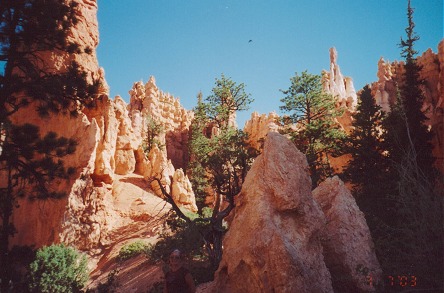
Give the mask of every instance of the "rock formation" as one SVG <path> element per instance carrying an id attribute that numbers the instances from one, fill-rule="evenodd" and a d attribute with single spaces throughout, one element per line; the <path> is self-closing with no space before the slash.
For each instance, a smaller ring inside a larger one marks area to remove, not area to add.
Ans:
<path id="1" fill-rule="evenodd" d="M 260 150 L 264 139 L 268 132 L 278 132 L 280 127 L 280 122 L 279 124 L 280 117 L 274 112 L 269 113 L 268 115 L 264 114 L 260 115 L 256 112 L 252 112 L 250 120 L 245 123 L 244 130 L 249 136 L 249 142 L 251 146 L 258 150 Z"/>
<path id="2" fill-rule="evenodd" d="M 147 123 L 150 118 L 163 126 L 162 133 L 159 137 L 160 144 L 166 146 L 167 157 L 171 160 L 174 168 L 185 168 L 188 160 L 187 146 L 190 126 L 194 116 L 194 112 L 185 110 L 180 104 L 179 99 L 172 96 L 159 90 L 155 83 L 155 79 L 152 75 L 149 80 L 144 86 L 142 82 L 135 83 L 129 93 L 131 97 L 129 106 L 128 107 L 133 127 L 138 137 L 144 137 L 147 132 Z"/>
<path id="3" fill-rule="evenodd" d="M 326 217 L 327 222 L 322 239 L 325 261 L 332 277 L 332 281 L 335 292 L 348 292 L 352 293 L 363 292 L 371 292 L 375 291 L 375 285 L 381 281 L 381 271 L 380 266 L 375 254 L 373 242 L 364 215 L 359 209 L 353 196 L 341 180 L 336 176 L 326 180 L 317 187 L 313 192 L 313 197 L 321 207 Z"/>
<path id="4" fill-rule="evenodd" d="M 41 134 L 53 131 L 63 136 L 76 139 L 78 143 L 76 152 L 72 155 L 63 158 L 65 165 L 76 167 L 76 173 L 68 180 L 57 180 L 51 183 L 51 190 L 67 192 L 67 197 L 60 200 L 38 201 L 19 200 L 20 207 L 14 211 L 13 220 L 18 232 L 11 240 L 11 245 L 30 245 L 36 248 L 56 242 L 64 242 L 90 254 L 99 256 L 107 247 L 122 236 L 122 228 L 130 231 L 160 212 L 157 207 L 150 206 L 146 201 L 156 202 L 148 191 L 150 185 L 142 178 L 154 166 L 142 150 L 142 120 L 145 113 L 157 118 L 169 135 L 165 140 L 166 148 L 170 150 L 173 160 L 183 165 L 186 160 L 184 153 L 188 128 L 193 115 L 181 107 L 178 99 L 162 93 L 155 86 L 154 79 L 149 82 L 146 89 L 147 96 L 136 112 L 134 106 L 128 106 L 119 96 L 112 100 L 108 97 L 108 90 L 102 69 L 98 65 L 95 50 L 98 44 L 97 0 L 75 0 L 79 4 L 77 13 L 79 21 L 69 34 L 69 38 L 77 42 L 83 49 L 90 48 L 93 54 L 69 54 L 58 51 L 42 53 L 45 66 L 56 72 L 64 71 L 73 59 L 86 71 L 90 79 L 100 79 L 102 87 L 95 101 L 96 108 L 86 109 L 75 118 L 59 115 L 54 115 L 48 118 L 42 118 L 37 115 L 35 105 L 24 108 L 10 119 L 15 123 L 29 123 L 39 126 Z M 167 176 L 169 181 L 168 187 L 179 201 L 179 204 L 196 211 L 194 197 L 188 179 L 180 168 L 174 169 L 170 163 Z M 122 181 L 132 183 L 124 185 L 130 190 L 132 185 L 142 189 L 140 197 L 134 198 L 132 194 L 119 189 L 122 185 Z"/>
<path id="5" fill-rule="evenodd" d="M 444 78 L 444 39 L 438 44 L 438 54 L 429 49 L 416 59 L 421 68 L 420 78 L 424 80 L 423 90 L 425 97 L 424 105 L 422 109 L 426 114 L 429 119 L 427 122 L 431 127 L 434 137 L 432 143 L 434 147 L 433 154 L 437 158 L 436 165 L 441 172 L 444 173 Z M 378 103 L 384 111 L 390 111 L 390 106 L 394 104 L 396 100 L 398 86 L 402 84 L 402 77 L 404 70 L 404 62 L 389 62 L 381 58 L 378 63 L 378 81 L 371 85 L 373 95 Z"/>
<path id="6" fill-rule="evenodd" d="M 156 139 L 158 143 L 153 145 L 148 155 L 148 162 L 142 164 L 140 171 L 148 181 L 153 176 L 160 177 L 166 189 L 173 197 L 180 200 L 178 204 L 189 208 L 193 211 L 197 211 L 197 207 L 195 203 L 195 197 L 188 178 L 182 170 L 188 164 L 188 140 L 191 122 L 194 117 L 194 112 L 185 110 L 181 105 L 179 99 L 174 97 L 167 93 L 164 93 L 156 86 L 155 79 L 152 75 L 149 80 L 145 85 L 141 82 L 135 83 L 130 91 L 131 100 L 128 109 L 131 120 L 132 128 L 139 139 L 140 146 L 148 131 L 148 121 L 150 120 L 160 126 L 161 130 Z M 158 196 L 163 196 L 157 182 L 152 182 L 151 186 Z M 143 155 L 139 155 L 135 157 L 143 157 Z M 140 150 L 135 154 L 140 153 Z"/>
<path id="7" fill-rule="evenodd" d="M 334 47 L 330 49 L 330 71 L 325 71 L 327 70 L 322 71 L 322 83 L 324 92 L 328 93 L 332 95 L 336 98 L 337 102 L 336 106 L 341 108 L 345 111 L 342 116 L 337 118 L 344 130 L 349 131 L 351 127 L 351 116 L 356 107 L 357 103 L 357 95 L 354 87 L 352 77 L 344 77 L 337 62 L 338 54 Z"/>
<path id="8" fill-rule="evenodd" d="M 75 189 L 83 184 L 83 178 L 89 177 L 94 170 L 95 155 L 100 137 L 98 124 L 94 118 L 90 120 L 81 112 L 78 117 L 72 118 L 60 115 L 53 115 L 47 118 L 42 118 L 36 114 L 36 104 L 30 104 L 27 108 L 21 108 L 10 120 L 15 124 L 29 123 L 39 126 L 41 136 L 51 131 L 63 136 L 76 139 L 79 143 L 76 153 L 63 159 L 66 166 L 76 167 L 76 172 L 70 180 L 58 180 L 51 183 L 51 190 L 68 192 L 69 196 L 61 200 L 44 202 L 23 200 L 18 201 L 21 208 L 14 210 L 13 221 L 18 233 L 11 240 L 11 244 L 40 246 L 59 241 L 63 222 L 66 215 L 66 209 L 71 198 Z M 80 49 L 91 48 L 92 54 L 71 54 L 59 51 L 43 52 L 40 56 L 42 66 L 49 72 L 64 72 L 70 63 L 75 60 L 88 74 L 89 80 L 101 80 L 100 95 L 106 95 L 107 87 L 104 78 L 103 70 L 99 68 L 95 52 L 98 40 L 97 20 L 96 16 L 97 8 L 96 1 L 86 1 L 78 0 L 77 16 L 79 21 L 68 33 L 68 38 L 79 44 Z M 28 224 L 32 221 L 33 225 Z"/>
<path id="9" fill-rule="evenodd" d="M 354 87 L 352 79 L 349 77 L 344 77 L 341 72 L 339 66 L 337 62 L 338 55 L 336 49 L 334 48 L 330 48 L 330 69 L 328 72 L 324 70 L 322 73 L 322 82 L 324 91 L 334 96 L 338 99 L 338 104 L 342 106 L 350 109 L 354 109 L 357 104 L 357 96 Z"/>
<path id="10" fill-rule="evenodd" d="M 328 179 L 312 192 L 306 159 L 287 138 L 271 131 L 266 137 L 263 152 L 255 161 L 248 175 L 237 200 L 235 214 L 224 240 L 224 254 L 213 283 L 200 292 L 367 292 L 376 292 L 375 286 L 381 279 L 381 270 L 375 254 L 372 240 L 363 213 L 359 210 L 353 197 L 338 177 Z"/>
<path id="11" fill-rule="evenodd" d="M 247 176 L 240 195 L 237 200 L 235 216 L 225 237 L 223 258 L 215 277 L 215 288 L 220 292 L 332 292 L 330 275 L 324 263 L 320 239 L 321 231 L 325 224 L 325 218 L 320 208 L 311 195 L 311 181 L 307 172 L 308 167 L 305 156 L 285 137 L 276 133 L 269 133 L 265 141 L 263 152 L 255 161 Z"/>

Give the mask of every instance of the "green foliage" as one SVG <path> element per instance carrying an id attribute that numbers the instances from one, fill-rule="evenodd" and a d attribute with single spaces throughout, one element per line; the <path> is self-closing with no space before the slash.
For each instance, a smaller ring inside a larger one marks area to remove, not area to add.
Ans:
<path id="1" fill-rule="evenodd" d="M 351 158 L 343 172 L 343 177 L 353 185 L 353 192 L 361 209 L 367 214 L 367 220 L 377 213 L 387 214 L 387 202 L 383 201 L 383 196 L 387 191 L 389 181 L 388 167 L 389 163 L 382 140 L 382 122 L 385 116 L 380 107 L 376 103 L 372 95 L 369 86 L 365 86 L 360 95 L 358 106 L 354 115 L 352 124 L 353 128 L 348 138 L 348 152 Z M 373 184 L 376 180 L 379 184 Z M 378 214 L 379 218 L 383 215 Z M 372 213 L 368 213 L 371 209 Z"/>
<path id="2" fill-rule="evenodd" d="M 32 292 L 37 292 L 42 293 L 46 292 L 50 293 L 55 292 L 80 292 L 85 285 L 88 279 L 87 262 L 86 257 L 81 255 L 74 249 L 61 244 L 59 245 L 53 245 L 37 250 L 36 258 L 30 265 L 30 283 L 29 287 Z"/>
<path id="3" fill-rule="evenodd" d="M 209 139 L 206 135 L 206 128 L 207 130 L 209 120 L 206 114 L 206 106 L 202 100 L 202 93 L 199 93 L 197 97 L 197 105 L 194 110 L 195 116 L 191 128 L 188 147 L 190 158 L 189 166 L 190 180 L 195 194 L 196 202 L 199 211 L 200 213 L 205 206 L 206 190 L 208 180 L 205 168 L 200 159 L 210 152 L 210 148 L 207 144 Z"/>
<path id="4" fill-rule="evenodd" d="M 167 263 L 170 253 L 175 249 L 180 249 L 181 253 L 185 256 L 186 266 L 190 271 L 197 284 L 204 283 L 212 280 L 215 271 L 212 267 L 204 246 L 204 240 L 202 235 L 211 232 L 210 222 L 206 219 L 199 216 L 191 225 L 182 219 L 178 217 L 173 213 L 170 213 L 165 224 L 164 230 L 160 235 L 159 240 L 151 251 L 149 256 L 151 261 Z"/>
<path id="5" fill-rule="evenodd" d="M 402 49 L 401 55 L 405 58 L 405 70 L 400 88 L 398 105 L 394 114 L 391 120 L 399 120 L 394 123 L 403 125 L 388 135 L 388 139 L 392 139 L 391 144 L 399 148 L 397 152 L 408 147 L 414 152 L 418 166 L 432 182 L 436 177 L 436 173 L 433 167 L 434 159 L 432 153 L 432 134 L 426 123 L 428 119 L 423 111 L 424 95 L 421 86 L 425 83 L 420 77 L 421 66 L 418 65 L 415 55 L 418 53 L 414 48 L 415 43 L 419 38 L 414 31 L 415 25 L 413 21 L 413 10 L 409 1 L 407 10 L 408 24 L 406 29 L 407 39 L 405 40 L 401 38 L 400 48 Z M 386 127 L 390 131 L 390 123 Z M 399 157 L 394 159 L 399 161 Z"/>
<path id="6" fill-rule="evenodd" d="M 254 100 L 245 91 L 245 83 L 238 84 L 229 78 L 226 78 L 223 73 L 220 78 L 216 78 L 215 85 L 212 90 L 212 94 L 206 98 L 207 104 L 207 115 L 210 121 L 216 122 L 219 127 L 226 126 L 230 117 L 234 112 L 239 111 L 248 110 L 250 103 Z"/>
<path id="7" fill-rule="evenodd" d="M 431 134 L 426 125 L 426 115 L 421 111 L 424 99 L 421 89 L 420 67 L 416 64 L 414 43 L 420 38 L 414 34 L 413 10 L 408 1 L 408 15 L 407 40 L 401 40 L 402 55 L 405 59 L 405 70 L 396 102 L 386 116 L 382 116 L 379 109 L 375 105 L 369 89 L 365 88 L 361 95 L 361 101 L 353 124 L 355 128 L 350 141 L 352 159 L 344 175 L 355 185 L 354 191 L 359 207 L 365 214 L 375 245 L 376 253 L 385 275 L 395 275 L 404 274 L 414 276 L 419 280 L 416 289 L 437 292 L 443 290 L 443 229 L 443 198 L 441 188 L 437 183 L 431 144 Z"/>
<path id="8" fill-rule="evenodd" d="M 232 197 L 239 192 L 243 180 L 255 154 L 247 143 L 247 136 L 244 132 L 229 125 L 230 118 L 234 111 L 244 110 L 248 109 L 251 99 L 245 92 L 245 84 L 238 84 L 222 75 L 221 79 L 216 79 L 215 87 L 212 89 L 212 93 L 206 100 L 207 103 L 202 102 L 202 96 L 198 95 L 198 104 L 195 110 L 195 121 L 193 124 L 193 130 L 190 142 L 190 156 L 194 164 L 192 170 L 200 180 L 198 187 L 200 187 L 199 193 L 205 192 L 203 182 L 207 181 L 214 187 L 219 194 L 227 195 L 229 191 Z M 212 134 L 214 129 L 215 135 Z"/>
<path id="9" fill-rule="evenodd" d="M 203 102 L 201 93 L 198 97 L 198 102 L 195 111 L 195 119 L 192 126 L 192 132 L 189 142 L 190 167 L 191 179 L 196 196 L 198 200 L 200 215 L 204 212 L 204 200 L 208 193 L 214 196 L 214 207 L 211 213 L 210 229 L 207 233 L 198 229 L 204 241 L 211 264 L 211 271 L 216 269 L 222 257 L 222 239 L 224 232 L 223 222 L 234 207 L 234 198 L 240 191 L 246 175 L 257 153 L 248 143 L 248 137 L 244 132 L 235 128 L 233 122 L 235 111 L 246 110 L 252 101 L 250 95 L 246 93 L 244 84 L 238 84 L 222 75 L 220 79 L 216 79 L 215 85 L 212 90 L 212 94 Z M 199 227 L 194 219 L 192 223 L 195 227 Z M 210 213 L 206 209 L 204 213 Z"/>
<path id="10" fill-rule="evenodd" d="M 163 127 L 162 127 L 161 123 L 155 121 L 152 117 L 148 117 L 146 123 L 147 130 L 146 135 L 143 140 L 143 146 L 142 146 L 145 154 L 148 155 L 151 150 L 155 144 L 159 149 L 160 149 L 164 147 L 164 146 L 159 139 L 159 135 L 161 135 L 164 131 Z"/>
<path id="11" fill-rule="evenodd" d="M 329 162 L 329 156 L 338 154 L 342 151 L 341 146 L 345 138 L 345 134 L 335 120 L 336 117 L 342 115 L 342 111 L 335 107 L 335 98 L 332 96 L 323 92 L 321 81 L 321 76 L 309 74 L 306 70 L 300 75 L 297 74 L 290 79 L 291 83 L 289 89 L 281 92 L 286 95 L 281 101 L 284 105 L 279 108 L 283 111 L 290 113 L 289 117 L 283 120 L 286 125 L 290 123 L 296 126 L 296 131 L 291 130 L 294 141 L 298 149 L 306 155 L 310 170 L 313 186 L 316 186 L 327 177 L 331 176 L 333 172 Z"/>
<path id="12" fill-rule="evenodd" d="M 129 259 L 141 254 L 149 255 L 152 248 L 152 245 L 146 243 L 142 241 L 137 241 L 123 246 L 120 250 L 118 255 L 118 259 L 121 261 Z"/>

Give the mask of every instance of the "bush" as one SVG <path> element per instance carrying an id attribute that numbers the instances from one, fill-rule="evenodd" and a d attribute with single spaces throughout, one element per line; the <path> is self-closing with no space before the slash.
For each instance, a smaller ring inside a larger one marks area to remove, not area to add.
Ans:
<path id="1" fill-rule="evenodd" d="M 137 241 L 126 245 L 124 245 L 119 252 L 118 259 L 118 260 L 123 261 L 141 254 L 149 255 L 151 250 L 152 250 L 152 245 L 150 244 L 145 243 L 141 241 Z"/>
<path id="2" fill-rule="evenodd" d="M 85 285 L 89 277 L 87 269 L 87 259 L 73 248 L 65 246 L 62 244 L 40 248 L 37 252 L 35 260 L 30 265 L 30 280 L 29 287 L 32 292 L 57 292 L 61 293 L 66 292 L 80 292 Z"/>
<path id="3" fill-rule="evenodd" d="M 164 231 L 159 236 L 159 240 L 149 254 L 150 260 L 154 263 L 159 262 L 167 265 L 170 253 L 175 249 L 179 249 L 185 259 L 186 265 L 197 284 L 205 283 L 213 280 L 214 271 L 211 267 L 207 252 L 204 247 L 203 235 L 208 232 L 209 227 L 208 222 L 201 218 L 197 219 L 191 226 L 182 219 L 176 216 L 174 212 L 170 212 L 165 224 Z M 203 212 L 209 215 L 210 209 L 204 209 Z"/>

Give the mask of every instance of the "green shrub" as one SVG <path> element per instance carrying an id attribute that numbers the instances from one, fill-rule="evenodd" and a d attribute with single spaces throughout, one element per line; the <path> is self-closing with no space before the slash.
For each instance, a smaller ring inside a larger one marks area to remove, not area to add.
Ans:
<path id="1" fill-rule="evenodd" d="M 182 253 L 185 260 L 185 265 L 189 270 L 194 279 L 197 284 L 205 283 L 213 280 L 214 275 L 214 271 L 211 267 L 207 252 L 204 247 L 203 235 L 207 234 L 209 227 L 209 222 L 202 218 L 199 218 L 191 225 L 178 217 L 172 211 L 166 220 L 164 230 L 159 235 L 159 240 L 150 252 L 150 262 L 167 264 L 170 253 L 175 249 L 179 249 Z M 205 208 L 202 212 L 209 214 L 211 210 Z"/>
<path id="2" fill-rule="evenodd" d="M 146 243 L 142 241 L 137 241 L 123 246 L 119 252 L 118 259 L 118 260 L 123 261 L 141 254 L 149 255 L 149 254 L 152 249 L 152 245 Z"/>
<path id="3" fill-rule="evenodd" d="M 87 260 L 85 256 L 83 256 L 73 248 L 65 246 L 62 244 L 40 248 L 37 252 L 35 260 L 30 265 L 30 280 L 29 287 L 31 292 L 39 292 L 43 293 L 56 292 L 60 293 L 67 292 L 80 292 L 85 285 L 88 279 Z"/>

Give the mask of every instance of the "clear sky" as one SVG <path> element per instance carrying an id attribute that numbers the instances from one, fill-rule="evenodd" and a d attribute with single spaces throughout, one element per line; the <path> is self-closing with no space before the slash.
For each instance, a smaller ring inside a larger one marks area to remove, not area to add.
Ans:
<path id="1" fill-rule="evenodd" d="M 329 47 L 336 47 L 338 54 L 338 63 L 343 74 L 353 78 L 356 91 L 366 84 L 377 80 L 377 64 L 380 57 L 392 61 L 401 59 L 398 45 L 401 37 L 405 37 L 407 0 L 125 0 L 98 0 L 100 43 L 97 52 L 100 66 L 104 67 L 111 97 L 119 95 L 129 102 L 128 92 L 136 81 L 146 82 L 151 75 L 155 75 L 157 86 L 162 90 L 180 98 L 181 104 L 187 109 L 192 109 L 196 104 L 197 93 L 201 90 L 205 98 L 209 95 L 216 79 L 223 74 L 236 82 L 246 84 L 246 90 L 255 100 L 248 112 L 238 114 L 238 123 L 241 128 L 253 110 L 263 114 L 275 111 L 279 114 L 280 99 L 284 96 L 279 90 L 288 88 L 290 84 L 289 78 L 305 70 L 313 74 L 320 74 L 323 69 L 329 69 Z M 422 53 L 429 47 L 436 53 L 438 43 L 443 37 L 443 0 L 412 0 L 416 30 L 421 39 L 416 44 L 416 49 Z"/>

